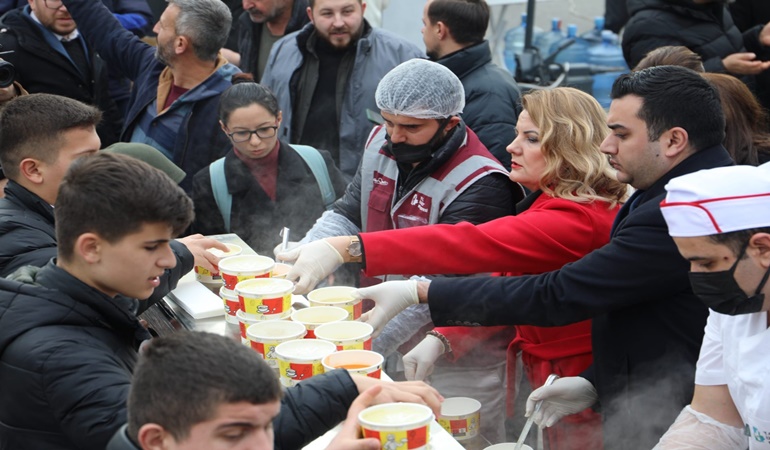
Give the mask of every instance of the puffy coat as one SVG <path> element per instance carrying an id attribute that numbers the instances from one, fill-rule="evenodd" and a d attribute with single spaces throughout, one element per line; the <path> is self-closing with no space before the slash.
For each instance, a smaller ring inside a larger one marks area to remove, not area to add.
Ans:
<path id="1" fill-rule="evenodd" d="M 237 35 L 238 51 L 241 58 L 239 67 L 245 72 L 252 73 L 257 80 L 260 45 L 263 23 L 256 23 L 251 20 L 248 12 L 244 12 L 238 17 L 233 17 L 237 22 Z M 284 35 L 300 30 L 303 26 L 309 22 L 309 18 L 306 9 L 309 6 L 307 0 L 294 0 L 292 8 L 291 16 L 285 30 Z"/>
<path id="2" fill-rule="evenodd" d="M 463 49 L 435 61 L 449 68 L 461 81 L 465 91 L 465 107 L 461 115 L 468 127 L 476 133 L 479 139 L 506 169 L 510 168 L 511 157 L 505 148 L 515 139 L 515 128 L 521 107 L 520 91 L 513 77 L 507 71 L 492 63 L 492 56 L 488 40 Z"/>
<path id="3" fill-rule="evenodd" d="M 2 27 L 0 31 L 0 48 L 3 52 L 2 57 L 13 64 L 17 73 L 16 78 L 29 93 L 46 93 L 59 95 L 70 98 L 98 107 L 103 113 L 102 121 L 96 126 L 103 147 L 118 142 L 122 125 L 122 115 L 109 93 L 108 66 L 97 52 L 95 47 L 88 43 L 86 55 L 90 63 L 90 74 L 82 74 L 73 62 L 60 42 L 50 33 L 44 32 L 43 27 L 32 20 L 28 6 L 22 9 L 15 9 L 2 16 Z"/>
<path id="4" fill-rule="evenodd" d="M 110 66 L 115 68 L 134 83 L 121 137 L 121 141 L 129 141 L 134 131 L 145 114 L 146 108 L 157 100 L 159 77 L 166 66 L 155 58 L 155 48 L 144 42 L 130 32 L 124 29 L 106 8 L 92 0 L 62 0 L 67 8 L 87 42 L 99 53 Z M 230 147 L 228 138 L 221 130 L 218 121 L 218 107 L 220 94 L 231 85 L 231 76 L 240 70 L 230 64 L 224 64 L 205 81 L 188 92 L 184 97 L 191 105 L 176 136 L 173 149 L 173 162 L 189 174 L 193 174 L 225 154 Z M 188 193 L 191 189 L 192 177 L 187 177 L 180 184 Z"/>
<path id="5" fill-rule="evenodd" d="M 625 58 L 629 66 L 633 68 L 648 52 L 662 46 L 671 45 L 683 45 L 701 56 L 706 72 L 726 72 L 721 60 L 732 53 L 751 51 L 761 54 L 763 50 L 758 38 L 761 27 L 755 27 L 742 34 L 735 25 L 727 8 L 718 2 L 696 5 L 690 0 L 628 0 L 628 7 L 631 17 L 625 28 L 622 45 Z"/>
<path id="6" fill-rule="evenodd" d="M 113 434 L 126 420 L 125 405 L 139 343 L 150 336 L 130 309 L 130 303 L 111 298 L 87 285 L 50 262 L 38 272 L 25 273 L 25 283 L 0 279 L 0 385 L 4 387 L 0 402 L 0 448 L 19 450 L 103 449 Z"/>
<path id="7" fill-rule="evenodd" d="M 228 190 L 233 197 L 230 232 L 235 233 L 259 254 L 272 255 L 272 250 L 280 240 L 279 233 L 282 227 L 289 227 L 295 236 L 303 236 L 325 210 L 318 184 L 313 174 L 302 158 L 288 145 L 281 141 L 278 159 L 278 170 L 276 192 L 276 201 L 272 201 L 264 191 L 246 166 L 231 150 L 225 157 L 225 171 Z M 193 197 L 196 217 L 192 231 L 204 234 L 216 234 L 225 233 L 224 222 L 214 199 L 209 168 L 205 167 L 193 179 Z M 328 152 L 321 150 L 337 197 L 343 195 L 346 184 L 343 176 L 335 166 Z"/>
<path id="8" fill-rule="evenodd" d="M 0 277 L 5 277 L 21 267 L 29 265 L 42 267 L 57 255 L 57 246 L 53 207 L 33 193 L 11 180 L 5 188 L 6 197 L 0 200 Z M 148 302 L 139 303 L 137 312 L 141 311 L 174 289 L 181 277 L 192 269 L 194 262 L 193 256 L 184 244 L 172 240 L 170 245 L 178 262 L 174 268 L 166 270 L 161 279 L 161 285 L 157 287 Z"/>
<path id="9" fill-rule="evenodd" d="M 355 173 L 361 158 L 366 141 L 372 126 L 365 113 L 366 109 L 379 111 L 374 98 L 376 88 L 383 76 L 400 63 L 415 58 L 424 57 L 423 52 L 410 42 L 385 30 L 366 26 L 371 30 L 356 42 L 356 53 L 345 93 L 341 100 L 341 108 L 339 120 L 339 168 L 351 178 Z M 261 82 L 272 89 L 278 99 L 283 118 L 279 132 L 279 139 L 289 143 L 294 143 L 291 134 L 293 122 L 292 113 L 295 102 L 295 94 L 300 87 L 297 74 L 307 55 L 306 42 L 315 29 L 312 24 L 308 24 L 299 31 L 286 35 L 274 44 Z"/>

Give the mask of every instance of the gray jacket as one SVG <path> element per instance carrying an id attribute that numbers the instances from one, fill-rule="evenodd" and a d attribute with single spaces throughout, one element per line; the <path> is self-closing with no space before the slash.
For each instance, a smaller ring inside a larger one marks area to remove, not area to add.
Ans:
<path id="1" fill-rule="evenodd" d="M 366 140 L 374 125 L 366 117 L 366 108 L 378 111 L 374 95 L 378 84 L 382 77 L 397 65 L 410 59 L 424 57 L 424 53 L 414 45 L 390 32 L 377 28 L 371 28 L 369 32 L 360 38 L 357 43 L 355 59 L 344 96 L 340 116 L 340 170 L 351 178 L 355 173 L 363 153 Z M 273 45 L 261 83 L 271 88 L 278 99 L 283 116 L 279 137 L 286 142 L 294 143 L 291 135 L 292 117 L 292 107 L 295 101 L 292 80 L 302 65 L 306 51 L 300 42 L 305 42 L 315 28 L 311 22 L 301 30 L 283 37 Z"/>

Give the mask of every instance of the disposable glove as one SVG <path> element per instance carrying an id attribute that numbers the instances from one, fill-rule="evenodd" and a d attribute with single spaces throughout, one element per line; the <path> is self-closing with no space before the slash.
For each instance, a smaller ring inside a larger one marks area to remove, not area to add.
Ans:
<path id="1" fill-rule="evenodd" d="M 277 260 L 290 263 L 294 261 L 288 261 L 280 258 L 279 259 L 277 255 L 285 251 L 281 249 L 282 244 L 279 244 L 274 247 L 273 253 Z M 301 245 L 299 242 L 289 241 L 286 248 L 285 253 L 295 249 Z"/>
<path id="2" fill-rule="evenodd" d="M 745 449 L 749 446 L 747 438 L 744 434 L 742 428 L 736 428 L 718 421 L 707 415 L 694 410 L 689 404 L 682 411 L 676 420 L 652 450 L 728 450 Z"/>
<path id="3" fill-rule="evenodd" d="M 581 377 L 567 377 L 558 379 L 549 386 L 543 386 L 533 391 L 527 399 L 525 416 L 529 417 L 534 411 L 538 401 L 543 400 L 540 410 L 534 415 L 534 422 L 541 427 L 550 427 L 566 416 L 580 412 L 593 405 L 598 399 L 597 393 L 591 382 Z"/>
<path id="4" fill-rule="evenodd" d="M 406 379 L 410 381 L 422 381 L 433 372 L 435 363 L 446 351 L 445 347 L 442 341 L 435 336 L 429 334 L 417 345 L 403 357 L 403 361 Z"/>
<path id="5" fill-rule="evenodd" d="M 296 282 L 294 294 L 305 294 L 313 289 L 319 282 L 327 277 L 331 274 L 343 263 L 343 259 L 337 250 L 332 247 L 329 243 L 322 239 L 317 241 L 302 245 L 292 250 L 277 254 L 276 257 L 284 261 L 294 262 L 287 275 L 287 279 Z"/>
<path id="6" fill-rule="evenodd" d="M 373 337 L 377 337 L 385 325 L 389 321 L 399 313 L 408 307 L 419 303 L 417 292 L 417 281 L 411 280 L 402 280 L 400 281 L 392 281 L 381 283 L 377 285 L 357 290 L 352 293 L 355 298 L 366 299 L 372 299 L 375 303 L 375 307 L 370 311 L 362 315 L 362 320 L 371 324 L 374 328 L 374 332 Z"/>

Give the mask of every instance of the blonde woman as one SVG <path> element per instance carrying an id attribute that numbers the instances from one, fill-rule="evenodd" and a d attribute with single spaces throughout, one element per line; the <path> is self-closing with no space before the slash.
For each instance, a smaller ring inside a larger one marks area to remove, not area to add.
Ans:
<path id="1" fill-rule="evenodd" d="M 522 97 L 523 109 L 517 121 L 517 138 L 506 148 L 512 159 L 510 178 L 533 192 L 517 205 L 517 214 L 475 226 L 467 223 L 452 225 L 435 225 L 333 238 L 312 244 L 316 251 L 307 252 L 308 259 L 298 258 L 297 264 L 315 264 L 333 261 L 353 261 L 358 239 L 361 243 L 366 275 L 373 276 L 387 274 L 469 274 L 495 272 L 503 276 L 541 273 L 558 269 L 607 243 L 614 218 L 626 193 L 625 185 L 617 181 L 599 147 L 608 132 L 604 111 L 592 97 L 578 90 L 566 87 L 528 93 Z M 508 348 L 509 414 L 515 387 L 511 371 L 517 351 L 522 352 L 526 375 L 533 386 L 541 386 L 550 372 L 569 377 L 580 373 L 592 363 L 590 320 L 567 326 L 548 328 L 516 326 L 517 335 Z M 466 369 L 478 365 L 477 355 L 487 355 L 494 349 L 501 327 L 475 328 L 450 327 L 435 329 L 403 359 L 413 379 L 422 379 L 438 365 L 462 374 L 465 386 L 474 390 L 474 379 Z M 550 449 L 601 448 L 600 418 L 588 409 L 547 429 Z M 434 386 L 445 396 L 453 395 L 434 381 Z"/>

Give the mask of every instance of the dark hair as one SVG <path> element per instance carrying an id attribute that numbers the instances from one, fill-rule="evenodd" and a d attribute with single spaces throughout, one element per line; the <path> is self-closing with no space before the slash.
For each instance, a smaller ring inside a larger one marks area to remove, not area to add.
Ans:
<path id="1" fill-rule="evenodd" d="M 428 18 L 432 24 L 442 22 L 448 27 L 452 37 L 458 44 L 467 45 L 482 42 L 489 24 L 490 12 L 489 7 L 485 0 L 433 0 L 428 7 Z"/>
<path id="2" fill-rule="evenodd" d="M 629 95 L 635 95 L 643 100 L 637 116 L 646 123 L 649 141 L 657 141 L 662 133 L 674 127 L 680 127 L 687 131 L 690 145 L 694 151 L 721 144 L 725 133 L 725 120 L 718 94 L 715 88 L 699 74 L 687 68 L 676 66 L 657 66 L 622 75 L 614 82 L 611 93 L 611 98 L 616 99 Z"/>
<path id="3" fill-rule="evenodd" d="M 315 0 L 308 0 L 308 5 L 311 9 L 314 8 L 315 2 Z M 362 2 L 362 0 L 358 0 L 358 3 L 361 4 Z"/>
<path id="4" fill-rule="evenodd" d="M 709 239 L 718 244 L 724 245 L 731 249 L 736 256 L 737 256 L 748 243 L 750 239 L 754 234 L 761 233 L 770 233 L 770 227 L 761 227 L 759 228 L 755 228 L 719 234 L 709 235 Z"/>
<path id="5" fill-rule="evenodd" d="M 59 148 L 63 143 L 63 133 L 72 129 L 95 127 L 100 121 L 102 116 L 99 109 L 69 98 L 50 94 L 39 93 L 17 97 L 5 104 L 0 113 L 0 162 L 8 179 L 16 179 L 19 175 L 19 163 L 26 158 L 34 158 L 50 164 L 59 158 Z"/>
<path id="6" fill-rule="evenodd" d="M 169 224 L 175 236 L 185 230 L 193 218 L 192 201 L 178 185 L 164 173 L 144 162 L 126 155 L 103 152 L 94 155 L 78 158 L 70 167 L 62 182 L 56 202 L 55 216 L 59 258 L 65 261 L 71 260 L 76 240 L 84 233 L 92 232 L 113 243 L 132 233 L 139 231 L 144 224 L 153 223 Z"/>
<path id="7" fill-rule="evenodd" d="M 759 165 L 758 150 L 766 151 L 770 150 L 770 134 L 765 130 L 768 123 L 767 114 L 754 95 L 742 81 L 730 75 L 715 73 L 705 73 L 701 75 L 715 86 L 719 94 L 726 122 L 726 130 L 724 145 L 736 163 L 740 164 Z"/>
<path id="8" fill-rule="evenodd" d="M 663 46 L 651 51 L 638 63 L 634 69 L 636 71 L 651 67 L 667 65 L 671 65 L 685 67 L 699 73 L 705 72 L 701 57 L 698 54 L 683 46 Z"/>
<path id="9" fill-rule="evenodd" d="M 134 373 L 128 400 L 128 434 L 136 443 L 139 429 L 145 424 L 152 423 L 160 425 L 177 440 L 184 440 L 193 426 L 212 418 L 220 404 L 246 402 L 256 405 L 272 402 L 281 399 L 282 393 L 278 379 L 269 366 L 252 350 L 226 337 L 204 332 L 180 332 L 153 339 L 140 356 Z"/>
<path id="10" fill-rule="evenodd" d="M 219 110 L 219 119 L 225 124 L 228 122 L 230 114 L 237 109 L 249 106 L 256 103 L 263 107 L 273 116 L 277 116 L 280 111 L 277 99 L 271 90 L 267 87 L 259 84 L 254 81 L 250 74 L 242 74 L 233 77 L 233 85 L 227 89 L 220 95 Z"/>

